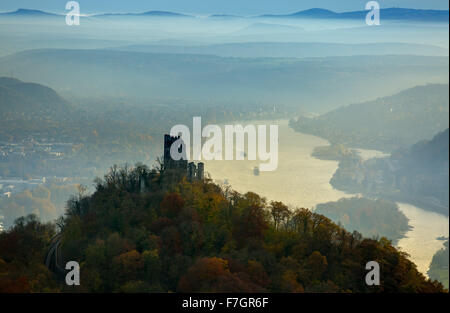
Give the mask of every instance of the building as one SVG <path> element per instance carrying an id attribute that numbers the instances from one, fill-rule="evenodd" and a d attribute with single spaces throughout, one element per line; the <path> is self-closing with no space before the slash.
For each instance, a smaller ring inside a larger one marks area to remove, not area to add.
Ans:
<path id="1" fill-rule="evenodd" d="M 185 150 L 185 145 L 179 136 L 174 137 L 166 134 L 164 137 L 164 151 L 163 162 L 164 170 L 187 170 L 188 163 Z M 173 144 L 176 144 L 180 142 L 182 143 L 178 147 L 178 152 L 182 154 L 183 157 L 179 160 L 174 160 L 172 159 L 170 151 Z"/>
<path id="2" fill-rule="evenodd" d="M 164 171 L 176 171 L 186 176 L 189 181 L 202 180 L 204 179 L 204 163 L 200 162 L 197 165 L 193 162 L 188 163 L 186 152 L 186 147 L 184 143 L 180 138 L 180 136 L 171 136 L 166 134 L 164 137 L 164 145 L 163 168 Z M 173 144 L 178 144 L 178 151 L 182 156 L 181 160 L 176 160 L 172 159 L 170 151 Z"/>
<path id="3" fill-rule="evenodd" d="M 196 165 L 193 161 L 188 164 L 188 168 L 187 175 L 189 181 L 202 180 L 204 179 L 204 163 L 200 162 Z"/>

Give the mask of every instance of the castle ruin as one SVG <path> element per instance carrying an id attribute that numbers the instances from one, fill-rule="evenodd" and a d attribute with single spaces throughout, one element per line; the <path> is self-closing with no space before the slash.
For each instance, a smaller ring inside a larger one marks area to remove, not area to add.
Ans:
<path id="1" fill-rule="evenodd" d="M 186 153 L 186 148 L 184 142 L 180 140 L 180 136 L 173 136 L 166 134 L 164 137 L 164 146 L 163 167 L 164 171 L 169 170 L 178 172 L 186 176 L 189 181 L 199 181 L 204 179 L 204 163 L 200 162 L 196 165 L 193 161 L 188 163 Z M 180 160 L 174 160 L 171 156 L 170 151 L 173 144 L 180 144 L 177 148 L 182 157 Z"/>

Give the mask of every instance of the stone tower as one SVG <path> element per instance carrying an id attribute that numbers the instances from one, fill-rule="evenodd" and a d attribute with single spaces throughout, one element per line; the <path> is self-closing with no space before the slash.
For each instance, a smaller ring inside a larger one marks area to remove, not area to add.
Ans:
<path id="1" fill-rule="evenodd" d="M 178 136 L 174 137 L 166 134 L 164 137 L 164 150 L 163 163 L 165 170 L 182 170 L 186 171 L 187 167 L 186 148 L 184 142 L 181 141 L 181 144 L 179 144 L 178 152 L 183 154 L 183 158 L 179 160 L 173 160 L 170 153 L 170 150 L 173 144 L 177 142 L 181 138 Z"/>
<path id="2" fill-rule="evenodd" d="M 200 162 L 197 165 L 193 162 L 188 163 L 186 156 L 186 148 L 184 143 L 179 136 L 174 137 L 166 134 L 164 137 L 164 145 L 163 168 L 165 170 L 171 170 L 186 176 L 188 180 L 192 182 L 196 180 L 204 180 L 204 163 Z M 173 160 L 170 153 L 171 148 L 173 144 L 178 144 L 178 152 L 182 154 L 183 158 L 179 160 Z"/>

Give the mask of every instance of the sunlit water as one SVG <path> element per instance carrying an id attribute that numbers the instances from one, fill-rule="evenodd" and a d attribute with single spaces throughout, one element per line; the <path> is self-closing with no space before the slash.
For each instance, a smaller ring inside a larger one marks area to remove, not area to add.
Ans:
<path id="1" fill-rule="evenodd" d="M 205 161 L 205 170 L 210 173 L 213 179 L 221 181 L 227 180 L 234 190 L 244 193 L 250 191 L 260 194 L 270 200 L 282 201 L 287 204 L 300 207 L 311 208 L 320 203 L 337 200 L 343 197 L 351 196 L 335 189 L 329 184 L 330 179 L 339 166 L 337 161 L 325 161 L 316 159 L 310 156 L 316 146 L 325 146 L 329 144 L 326 140 L 317 137 L 296 132 L 289 128 L 287 119 L 281 121 L 262 121 L 242 122 L 243 126 L 251 124 L 279 125 L 279 161 L 277 170 L 272 172 L 260 172 L 259 176 L 254 175 L 254 167 L 259 165 L 261 161 Z"/>
<path id="2" fill-rule="evenodd" d="M 441 236 L 448 237 L 449 235 L 449 218 L 440 214 L 424 210 L 409 204 L 402 203 L 398 203 L 400 210 L 409 218 L 409 225 L 414 228 L 407 233 L 406 232 L 406 237 L 398 241 L 398 245 L 402 250 L 410 254 L 411 258 L 417 266 L 419 271 L 425 274 L 428 270 L 433 256 L 437 251 L 444 247 L 443 245 L 444 241 L 436 239 Z"/>
<path id="3" fill-rule="evenodd" d="M 260 121 L 242 122 L 244 126 L 250 124 L 279 124 L 279 162 L 278 169 L 273 172 L 260 172 L 260 176 L 255 176 L 253 168 L 259 165 L 259 161 L 205 161 L 205 170 L 211 174 L 213 179 L 219 182 L 226 181 L 236 190 L 242 193 L 252 191 L 265 197 L 269 200 L 276 200 L 295 206 L 313 209 L 318 204 L 331 201 L 336 201 L 341 198 L 355 196 L 334 189 L 329 182 L 338 167 L 338 162 L 321 160 L 311 157 L 314 147 L 330 145 L 327 141 L 318 137 L 295 132 L 288 125 L 288 121 L 282 120 L 280 121 Z M 442 236 L 448 236 L 449 219 L 445 216 L 418 208 L 411 205 L 399 203 L 399 207 L 410 221 L 409 223 L 413 228 L 406 234 L 406 238 L 400 240 L 398 244 L 401 249 L 409 254 L 422 273 L 426 274 L 434 253 L 443 247 L 443 242 L 435 238 Z M 384 157 L 388 156 L 378 151 L 358 149 L 361 156 L 365 159 L 372 157 Z"/>

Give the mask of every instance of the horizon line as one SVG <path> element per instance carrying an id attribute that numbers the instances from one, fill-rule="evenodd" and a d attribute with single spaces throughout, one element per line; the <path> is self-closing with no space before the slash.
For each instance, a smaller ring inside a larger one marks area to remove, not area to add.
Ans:
<path id="1" fill-rule="evenodd" d="M 82 16 L 90 16 L 113 15 L 139 15 L 147 13 L 164 13 L 175 14 L 194 17 L 199 17 L 203 16 L 207 17 L 216 16 L 221 16 L 250 17 L 265 17 L 270 16 L 274 17 L 281 16 L 288 16 L 303 12 L 314 10 L 321 10 L 331 12 L 337 14 L 361 12 L 366 12 L 370 10 L 358 10 L 336 11 L 329 9 L 317 7 L 312 7 L 310 8 L 297 11 L 292 11 L 288 13 L 263 13 L 255 15 L 248 15 L 218 12 L 214 13 L 201 13 L 203 14 L 172 11 L 168 10 L 149 10 L 132 12 L 132 11 L 103 12 L 84 13 Z M 0 11 L 0 14 L 13 14 L 22 10 L 25 11 L 32 11 L 56 15 L 66 15 L 67 11 L 58 12 L 52 11 L 48 11 L 44 9 L 26 8 L 18 8 L 12 11 Z M 449 9 L 424 9 L 420 8 L 398 7 L 394 6 L 392 7 L 381 7 L 381 10 L 394 9 L 422 11 L 449 12 Z"/>

